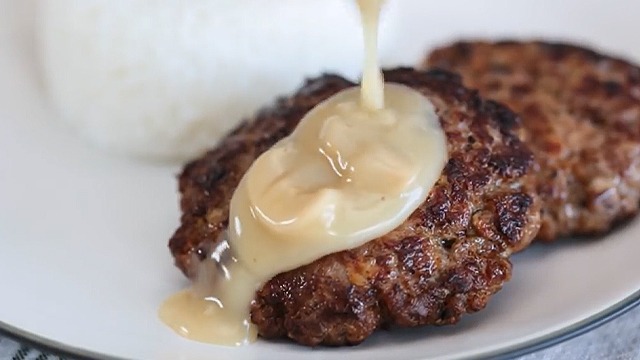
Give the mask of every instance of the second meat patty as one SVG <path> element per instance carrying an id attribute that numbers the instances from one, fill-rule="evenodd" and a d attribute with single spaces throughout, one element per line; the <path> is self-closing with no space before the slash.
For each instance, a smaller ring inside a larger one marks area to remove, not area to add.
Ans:
<path id="1" fill-rule="evenodd" d="M 533 150 L 537 159 L 537 190 L 543 202 L 539 239 L 550 241 L 562 236 L 599 234 L 609 231 L 616 223 L 637 213 L 640 195 L 640 69 L 630 63 L 575 46 L 555 43 L 505 41 L 492 43 L 479 41 L 456 43 L 433 51 L 424 62 L 424 67 L 436 67 L 457 72 L 462 75 L 465 85 L 479 90 L 483 96 L 504 103 L 521 116 L 523 125 L 521 136 Z"/>

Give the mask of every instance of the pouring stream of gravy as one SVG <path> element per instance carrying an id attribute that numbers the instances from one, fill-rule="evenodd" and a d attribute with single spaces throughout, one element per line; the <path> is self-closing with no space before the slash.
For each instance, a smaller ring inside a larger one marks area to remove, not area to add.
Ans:
<path id="1" fill-rule="evenodd" d="M 181 335 L 193 340 L 223 345 L 237 346 L 255 341 L 258 332 L 250 319 L 250 306 L 257 290 L 277 274 L 308 264 L 325 255 L 354 248 L 391 231 L 403 222 L 423 202 L 442 171 L 446 160 L 446 140 L 433 106 L 421 93 L 401 85 L 384 83 L 377 57 L 377 32 L 379 16 L 384 0 L 357 0 L 362 19 L 365 49 L 364 71 L 361 86 L 342 91 L 317 106 L 306 115 L 291 135 L 283 139 L 256 160 L 242 179 L 231 200 L 227 238 L 221 240 L 200 265 L 198 276 L 191 288 L 178 293 L 166 300 L 159 310 L 160 319 Z"/>

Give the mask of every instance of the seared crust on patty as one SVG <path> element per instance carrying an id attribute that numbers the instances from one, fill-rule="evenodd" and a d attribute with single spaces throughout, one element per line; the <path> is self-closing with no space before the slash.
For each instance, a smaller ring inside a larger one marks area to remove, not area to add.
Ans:
<path id="1" fill-rule="evenodd" d="M 328 255 L 310 264 L 278 275 L 258 290 L 251 308 L 252 321 L 257 325 L 260 335 L 267 338 L 287 337 L 306 345 L 347 345 L 360 343 L 378 328 L 392 326 L 410 327 L 429 324 L 441 325 L 456 323 L 462 314 L 481 310 L 511 276 L 510 254 L 527 246 L 539 229 L 539 202 L 528 186 L 533 155 L 513 132 L 519 121 L 512 112 L 497 103 L 481 99 L 476 93 L 463 87 L 458 76 L 444 71 L 419 72 L 409 69 L 398 69 L 384 72 L 386 81 L 407 85 L 425 94 L 433 103 L 447 137 L 449 160 L 427 200 L 398 228 L 357 248 Z M 186 166 L 180 177 L 182 224 L 170 241 L 170 248 L 179 268 L 193 278 L 199 254 L 200 258 L 227 226 L 229 202 L 236 186 L 254 159 L 292 131 L 300 120 L 311 108 L 339 91 L 356 85 L 340 77 L 327 75 L 307 82 L 294 96 L 281 99 L 273 106 L 260 112 L 254 119 L 241 125 L 214 149 Z"/>
<path id="2" fill-rule="evenodd" d="M 521 116 L 523 124 L 522 138 L 534 151 L 538 163 L 537 176 L 537 191 L 542 201 L 540 240 L 550 241 L 562 236 L 599 234 L 609 231 L 616 223 L 637 213 L 640 200 L 640 68 L 622 60 L 605 56 L 584 48 L 558 43 L 504 41 L 495 43 L 483 42 L 461 42 L 432 51 L 425 62 L 424 67 L 436 67 L 461 73 L 465 85 L 480 90 L 481 95 L 505 104 Z"/>

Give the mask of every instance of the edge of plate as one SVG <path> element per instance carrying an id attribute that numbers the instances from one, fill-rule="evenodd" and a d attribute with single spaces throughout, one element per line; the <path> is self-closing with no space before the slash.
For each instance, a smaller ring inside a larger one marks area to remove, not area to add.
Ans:
<path id="1" fill-rule="evenodd" d="M 482 359 L 501 360 L 512 359 L 539 351 L 578 337 L 607 323 L 626 313 L 632 309 L 640 305 L 640 288 L 632 294 L 610 306 L 582 320 L 550 333 L 530 340 L 497 350 L 487 352 L 474 355 L 473 359 Z"/>
<path id="2" fill-rule="evenodd" d="M 611 306 L 599 312 L 573 324 L 543 336 L 508 347 L 501 349 L 473 355 L 473 359 L 511 359 L 545 349 L 579 336 L 612 320 L 627 312 L 640 304 L 640 289 L 627 297 Z M 79 360 L 93 360 L 98 359 L 121 360 L 125 359 L 115 357 L 68 345 L 33 334 L 0 321 L 0 335 L 14 340 L 20 343 L 25 344 L 39 351 L 62 357 L 67 357 Z"/>
<path id="3" fill-rule="evenodd" d="M 23 344 L 43 353 L 59 357 L 66 360 L 70 358 L 74 360 L 94 360 L 98 359 L 113 360 L 126 360 L 126 359 L 114 357 L 84 349 L 75 347 L 59 342 L 45 338 L 12 326 L 0 321 L 0 336 L 11 339 L 21 344 Z"/>

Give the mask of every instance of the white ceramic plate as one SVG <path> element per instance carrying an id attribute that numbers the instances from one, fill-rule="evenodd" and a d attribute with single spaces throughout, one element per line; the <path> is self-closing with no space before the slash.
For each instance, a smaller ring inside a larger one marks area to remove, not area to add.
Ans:
<path id="1" fill-rule="evenodd" d="M 359 347 L 335 349 L 310 349 L 283 342 L 260 342 L 244 348 L 215 347 L 184 340 L 162 325 L 156 316 L 157 305 L 168 295 L 186 284 L 173 265 L 165 244 L 178 222 L 175 167 L 152 166 L 118 158 L 87 147 L 55 123 L 40 87 L 30 31 L 33 1 L 0 1 L 0 329 L 16 336 L 72 355 L 144 359 L 269 358 L 291 359 L 330 358 L 370 359 L 449 358 L 477 357 L 517 352 L 559 340 L 629 307 L 639 298 L 640 280 L 640 220 L 631 223 L 607 237 L 596 241 L 569 241 L 551 246 L 536 246 L 514 258 L 515 276 L 483 312 L 468 316 L 457 326 L 378 333 Z M 435 18 L 416 17 L 420 4 L 405 0 L 406 29 L 423 29 L 401 42 L 395 59 L 416 57 L 418 53 L 411 50 L 418 42 L 428 44 L 462 34 L 557 34 L 563 37 L 586 38 L 604 47 L 640 59 L 640 49 L 633 36 L 634 14 L 640 14 L 640 3 L 584 1 L 551 2 L 529 1 L 493 1 L 490 9 L 476 1 L 459 22 L 453 16 L 465 1 L 451 1 L 434 11 Z"/>

